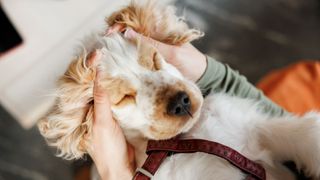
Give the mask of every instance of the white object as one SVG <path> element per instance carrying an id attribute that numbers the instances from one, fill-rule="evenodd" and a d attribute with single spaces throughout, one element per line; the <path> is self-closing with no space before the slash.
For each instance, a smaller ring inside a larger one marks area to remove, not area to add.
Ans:
<path id="1" fill-rule="evenodd" d="M 55 83 L 58 77 L 62 75 L 67 66 L 71 61 L 75 51 L 75 47 L 80 44 L 83 37 L 95 29 L 104 28 L 105 25 L 104 18 L 112 12 L 124 5 L 128 1 L 122 0 L 114 1 L 110 0 L 45 0 L 3 0 L 0 4 L 22 37 L 24 42 L 21 46 L 1 57 L 0 62 L 0 102 L 16 119 L 24 128 L 30 128 L 36 123 L 38 119 L 46 113 L 52 105 L 54 99 L 50 94 L 55 87 Z"/>

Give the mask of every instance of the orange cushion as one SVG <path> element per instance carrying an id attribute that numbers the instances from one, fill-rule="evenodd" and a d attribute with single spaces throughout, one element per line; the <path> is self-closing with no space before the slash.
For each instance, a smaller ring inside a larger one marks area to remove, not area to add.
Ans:
<path id="1" fill-rule="evenodd" d="M 269 74 L 260 81 L 256 86 L 261 89 L 268 97 L 288 111 L 293 113 L 302 114 L 311 110 L 315 110 L 320 111 L 320 61 L 303 61 L 298 63 L 282 69 L 274 71 Z"/>

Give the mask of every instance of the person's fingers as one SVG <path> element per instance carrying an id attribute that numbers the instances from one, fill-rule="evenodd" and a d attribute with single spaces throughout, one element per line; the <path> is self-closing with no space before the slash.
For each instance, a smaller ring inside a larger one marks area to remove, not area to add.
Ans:
<path id="1" fill-rule="evenodd" d="M 128 151 L 127 149 L 128 153 L 128 158 L 130 163 L 134 163 L 135 157 L 135 150 L 133 146 L 129 143 L 127 141 L 127 147 Z"/>
<path id="2" fill-rule="evenodd" d="M 102 54 L 101 54 L 98 50 L 94 51 L 88 54 L 87 57 L 86 62 L 86 66 L 90 66 L 94 67 L 97 63 L 97 60 L 100 59 Z"/>
<path id="3" fill-rule="evenodd" d="M 102 73 L 99 67 L 97 67 L 96 76 L 94 83 L 94 115 L 96 123 L 102 123 L 101 121 L 113 120 L 112 119 L 112 115 L 110 107 L 110 103 L 107 92 L 105 90 L 101 85 L 100 82 L 102 74 Z"/>
<path id="4" fill-rule="evenodd" d="M 105 35 L 107 36 L 115 32 L 121 32 L 125 30 L 125 26 L 122 24 L 114 24 L 114 25 L 109 27 L 106 32 Z"/>
<path id="5" fill-rule="evenodd" d="M 127 38 L 133 40 L 142 40 L 140 41 L 145 42 L 150 44 L 154 47 L 165 57 L 170 57 L 170 54 L 172 51 L 173 46 L 171 45 L 166 44 L 153 39 L 149 37 L 144 36 L 134 31 L 133 29 L 129 28 L 125 31 L 124 36 Z"/>

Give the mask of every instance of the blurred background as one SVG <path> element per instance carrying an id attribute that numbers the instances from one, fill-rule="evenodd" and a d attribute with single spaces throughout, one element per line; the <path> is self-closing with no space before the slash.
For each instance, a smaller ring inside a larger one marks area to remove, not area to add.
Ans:
<path id="1" fill-rule="evenodd" d="M 74 162 L 65 161 L 54 156 L 55 150 L 48 147 L 40 135 L 35 125 L 36 121 L 45 113 L 52 104 L 53 100 L 48 94 L 54 87 L 54 83 L 57 77 L 62 74 L 74 53 L 76 47 L 84 36 L 96 29 L 104 27 L 103 18 L 129 1 L 95 0 L 0 0 L 2 10 L 8 21 L 1 19 L 0 55 L 0 180 L 56 180 L 83 179 L 88 172 L 85 167 L 90 164 L 90 160 L 85 159 Z M 205 37 L 194 43 L 201 51 L 238 70 L 247 77 L 249 81 L 255 84 L 270 71 L 279 69 L 303 59 L 320 59 L 320 0 L 183 0 L 176 0 L 175 4 L 179 15 L 184 15 L 189 24 L 202 30 L 206 33 Z"/>

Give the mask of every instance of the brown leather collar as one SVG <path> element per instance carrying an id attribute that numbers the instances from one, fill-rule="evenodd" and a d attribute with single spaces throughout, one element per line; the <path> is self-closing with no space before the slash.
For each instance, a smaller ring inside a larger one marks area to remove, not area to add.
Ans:
<path id="1" fill-rule="evenodd" d="M 148 143 L 146 153 L 149 155 L 142 167 L 137 169 L 135 176 L 132 178 L 135 180 L 150 180 L 158 169 L 165 158 L 173 154 L 180 153 L 187 153 L 202 152 L 218 156 L 226 160 L 241 170 L 248 175 L 246 179 L 255 180 L 265 180 L 266 176 L 265 169 L 261 165 L 250 160 L 233 149 L 219 143 L 206 140 L 198 139 L 188 139 L 184 140 L 175 139 L 167 140 L 156 141 L 150 140 Z"/>

